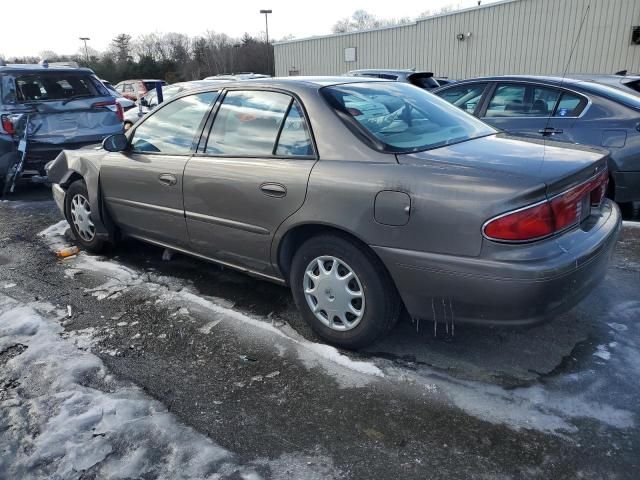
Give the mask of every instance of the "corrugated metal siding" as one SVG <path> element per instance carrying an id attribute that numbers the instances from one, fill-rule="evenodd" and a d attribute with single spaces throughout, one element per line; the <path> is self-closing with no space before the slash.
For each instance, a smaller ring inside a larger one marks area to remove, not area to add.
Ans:
<path id="1" fill-rule="evenodd" d="M 513 0 L 435 17 L 404 26 L 357 33 L 336 35 L 275 44 L 276 75 L 287 75 L 293 68 L 303 75 L 334 75 L 361 68 L 413 68 L 430 71 L 438 75 L 461 78 L 495 74 L 561 74 L 565 71 L 576 73 L 612 73 L 624 69 L 640 73 L 640 46 L 630 45 L 631 26 L 640 24 L 640 0 Z M 580 28 L 580 23 L 588 5 L 590 9 L 570 63 L 569 54 Z M 355 62 L 344 62 L 344 49 L 348 47 L 357 47 L 357 58 Z M 471 32 L 471 37 L 462 41 L 456 40 L 456 34 Z"/>

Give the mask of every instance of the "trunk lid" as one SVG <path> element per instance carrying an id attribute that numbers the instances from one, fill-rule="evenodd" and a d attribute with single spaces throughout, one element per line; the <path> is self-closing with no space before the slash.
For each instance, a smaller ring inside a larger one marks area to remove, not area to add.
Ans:
<path id="1" fill-rule="evenodd" d="M 122 132 L 122 124 L 118 116 L 114 98 L 95 76 L 87 71 L 69 70 L 57 70 L 53 68 L 43 70 L 12 72 L 12 76 L 4 76 L 2 83 L 6 114 L 10 117 L 15 129 L 15 138 L 23 138 L 28 117 L 29 127 L 29 142 L 62 145 L 69 143 L 78 143 L 97 142 L 109 135 Z"/>
<path id="2" fill-rule="evenodd" d="M 399 163 L 418 165 L 425 162 L 446 163 L 491 171 L 493 175 L 525 177 L 542 182 L 546 185 L 546 194 L 549 198 L 586 181 L 606 168 L 608 156 L 606 151 L 579 145 L 559 143 L 542 140 L 517 138 L 502 134 L 498 134 L 471 140 L 447 146 L 417 153 L 397 155 Z"/>

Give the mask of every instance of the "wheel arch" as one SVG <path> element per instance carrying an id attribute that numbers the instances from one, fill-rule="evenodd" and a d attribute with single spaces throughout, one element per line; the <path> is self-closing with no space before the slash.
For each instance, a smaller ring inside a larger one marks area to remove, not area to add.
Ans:
<path id="1" fill-rule="evenodd" d="M 323 234 L 333 234 L 352 241 L 368 251 L 375 257 L 389 274 L 388 270 L 382 260 L 369 245 L 366 241 L 354 233 L 343 228 L 330 224 L 318 222 L 311 222 L 296 225 L 291 227 L 283 234 L 277 244 L 275 258 L 277 267 L 286 282 L 289 283 L 289 279 L 292 260 L 296 252 L 303 243 L 310 238 Z"/>

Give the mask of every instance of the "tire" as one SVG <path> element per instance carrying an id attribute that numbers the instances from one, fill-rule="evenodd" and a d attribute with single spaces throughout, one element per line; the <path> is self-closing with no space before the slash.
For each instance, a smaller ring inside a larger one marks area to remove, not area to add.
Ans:
<path id="1" fill-rule="evenodd" d="M 389 331 L 398 320 L 401 310 L 401 301 L 392 280 L 380 260 L 366 247 L 346 237 L 332 234 L 324 234 L 312 238 L 303 243 L 294 255 L 291 268 L 290 284 L 294 300 L 304 319 L 315 332 L 326 342 L 348 349 L 358 349 L 371 344 Z M 330 310 L 337 307 L 337 313 L 345 310 L 345 304 L 349 310 L 340 318 Z M 323 264 L 323 272 L 320 272 L 319 259 Z M 342 280 L 337 277 L 343 277 L 348 280 Z M 349 271 L 354 274 L 350 278 Z M 314 305 L 316 312 L 311 309 Z M 333 279 L 336 271 L 338 275 Z M 345 287 L 349 293 L 345 294 Z"/>
<path id="2" fill-rule="evenodd" d="M 68 187 L 65 197 L 65 216 L 70 226 L 77 243 L 83 248 L 94 253 L 101 253 L 106 248 L 106 242 L 97 237 L 95 229 L 91 220 L 91 213 L 92 207 L 89 201 L 89 194 L 84 180 L 77 180 Z"/>

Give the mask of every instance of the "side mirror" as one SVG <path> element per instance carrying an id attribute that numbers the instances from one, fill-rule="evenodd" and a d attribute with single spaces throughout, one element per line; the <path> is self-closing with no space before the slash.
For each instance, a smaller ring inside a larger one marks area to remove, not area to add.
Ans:
<path id="1" fill-rule="evenodd" d="M 126 150 L 128 145 L 128 141 L 127 137 L 123 134 L 115 134 L 107 137 L 103 140 L 102 145 L 105 151 L 112 152 L 120 152 Z"/>
<path id="2" fill-rule="evenodd" d="M 140 104 L 143 106 L 147 106 L 149 105 L 147 99 L 143 97 L 141 98 L 140 99 Z"/>

